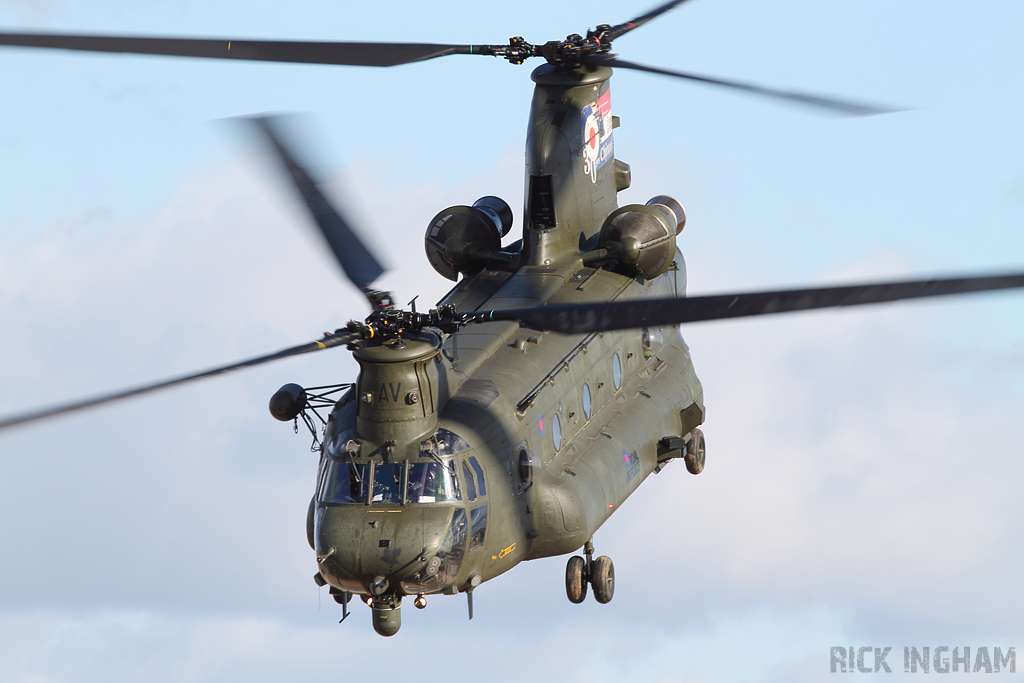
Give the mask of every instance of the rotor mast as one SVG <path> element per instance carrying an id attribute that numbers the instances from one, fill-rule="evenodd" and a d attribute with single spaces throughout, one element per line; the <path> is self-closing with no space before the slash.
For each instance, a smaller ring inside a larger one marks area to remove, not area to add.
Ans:
<path id="1" fill-rule="evenodd" d="M 546 63 L 533 71 L 532 78 L 536 83 L 527 130 L 522 259 L 527 266 L 561 265 L 578 258 L 580 250 L 594 241 L 603 221 L 617 206 L 616 192 L 628 186 L 628 166 L 615 161 L 613 152 L 610 80 L 611 68 L 578 66 L 567 68 Z"/>

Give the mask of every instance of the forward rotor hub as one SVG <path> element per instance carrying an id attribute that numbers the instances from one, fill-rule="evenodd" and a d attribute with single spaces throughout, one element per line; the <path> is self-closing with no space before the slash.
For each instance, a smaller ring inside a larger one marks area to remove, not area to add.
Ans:
<path id="1" fill-rule="evenodd" d="M 346 327 L 336 330 L 330 337 L 338 338 L 344 335 L 348 338 L 347 344 L 350 349 L 362 348 L 371 339 L 380 341 L 399 338 L 405 333 L 417 333 L 426 328 L 433 328 L 448 334 L 452 333 L 469 323 L 476 322 L 482 314 L 478 312 L 459 313 L 451 303 L 443 305 L 426 313 L 402 310 L 388 303 L 375 308 L 363 322 L 350 321 Z M 391 295 L 387 293 L 388 301 Z"/>
<path id="2" fill-rule="evenodd" d="M 510 38 L 508 47 L 496 49 L 495 54 L 503 57 L 512 64 L 522 64 L 526 59 L 537 56 L 543 57 L 548 63 L 565 68 L 575 68 L 584 64 L 588 56 L 608 53 L 611 48 L 611 25 L 603 24 L 594 29 L 588 31 L 586 37 L 576 34 L 571 34 L 563 41 L 551 41 L 538 46 L 529 43 L 519 36 Z"/>

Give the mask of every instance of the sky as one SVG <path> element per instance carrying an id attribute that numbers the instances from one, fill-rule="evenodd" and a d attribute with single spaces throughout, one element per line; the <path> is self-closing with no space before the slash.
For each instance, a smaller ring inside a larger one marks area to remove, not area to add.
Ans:
<path id="1" fill-rule="evenodd" d="M 311 581 L 317 567 L 303 529 L 317 464 L 307 436 L 269 417 L 265 403 L 280 384 L 350 382 L 356 367 L 343 350 L 299 358 L 0 434 L 0 678 L 17 683 L 119 681 L 265 681 L 386 675 L 429 681 L 465 677 L 713 683 L 840 680 L 829 672 L 830 647 L 891 647 L 892 678 L 904 676 L 903 647 L 1024 647 L 1021 595 L 1024 463 L 1018 428 L 1024 405 L 1024 294 L 1004 294 L 686 326 L 683 331 L 705 390 L 708 466 L 698 478 L 676 463 L 648 480 L 594 537 L 597 551 L 614 559 L 618 586 L 613 603 L 572 605 L 563 596 L 564 557 L 526 563 L 476 590 L 472 623 L 462 597 L 432 597 L 422 613 L 407 607 L 402 632 L 388 640 L 374 635 L 363 605 L 341 626 L 338 606 Z M 523 140 L 531 92 L 528 67 L 461 55 L 392 69 L 227 63 L 0 49 L 0 414 L 187 372 L 307 341 L 364 313 L 361 297 L 340 275 L 287 188 L 229 119 L 262 112 L 298 113 L 316 169 L 391 269 L 379 283 L 403 301 L 436 302 L 449 287 L 425 262 L 421 239 L 429 219 L 444 207 L 497 193 L 517 212 L 510 241 L 521 228 Z M 1024 259 L 1024 99 L 1018 84 L 1024 9 L 1020 2 L 694 0 L 616 42 L 617 53 L 631 61 L 892 105 L 905 111 L 869 118 L 839 118 L 645 74 L 617 72 L 612 81 L 616 155 L 632 166 L 633 182 L 620 204 L 669 193 L 686 205 L 689 219 L 680 239 L 692 294 L 1019 268 Z M 645 12 L 648 2 L 391 3 L 0 0 L 0 29 L 229 37 L 499 43 L 516 34 L 538 43 Z"/>

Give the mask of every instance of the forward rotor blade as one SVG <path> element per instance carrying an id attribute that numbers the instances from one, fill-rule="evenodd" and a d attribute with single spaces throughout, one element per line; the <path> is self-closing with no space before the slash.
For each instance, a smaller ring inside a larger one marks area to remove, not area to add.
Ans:
<path id="1" fill-rule="evenodd" d="M 266 363 L 272 361 L 346 344 L 358 335 L 342 334 L 340 335 L 328 335 L 320 340 L 288 348 L 274 353 L 176 378 L 73 402 L 55 407 L 41 409 L 0 419 L 0 429 L 6 428 L 62 414 L 76 411 L 140 395 L 176 385 Z"/>
<path id="2" fill-rule="evenodd" d="M 473 322 L 487 322 L 491 320 L 515 320 L 528 327 L 570 334 L 598 332 L 782 313 L 832 307 L 855 306 L 911 299 L 1024 287 L 1024 272 L 1006 275 L 896 282 L 679 298 L 550 305 L 533 308 L 497 310 L 474 315 Z"/>
<path id="3" fill-rule="evenodd" d="M 276 119 L 272 117 L 255 117 L 250 119 L 269 142 L 282 166 L 288 173 L 295 187 L 349 280 L 369 296 L 370 286 L 385 270 L 355 233 L 339 211 L 328 200 L 306 170 L 300 166 L 296 158 L 284 143 L 277 129 Z"/>
<path id="4" fill-rule="evenodd" d="M 675 0 L 672 2 L 666 3 L 630 21 L 612 27 L 609 32 L 609 37 L 613 40 L 637 28 L 660 15 L 686 2 L 688 0 Z"/>
<path id="5" fill-rule="evenodd" d="M 276 62 L 387 67 L 431 59 L 454 54 L 477 54 L 492 55 L 497 47 L 503 49 L 508 46 L 401 43 L 281 41 L 242 40 L 52 34 L 0 33 L 0 45 L 113 53 L 124 53 L 202 58 Z"/>
<path id="6" fill-rule="evenodd" d="M 599 65 L 636 70 L 680 78 L 742 91 L 752 94 L 832 111 L 850 116 L 865 116 L 897 112 L 902 110 L 894 108 L 888 108 L 793 91 L 778 90 L 748 83 L 642 65 L 619 59 L 613 56 L 597 54 L 586 57 L 586 63 L 593 66 Z"/>

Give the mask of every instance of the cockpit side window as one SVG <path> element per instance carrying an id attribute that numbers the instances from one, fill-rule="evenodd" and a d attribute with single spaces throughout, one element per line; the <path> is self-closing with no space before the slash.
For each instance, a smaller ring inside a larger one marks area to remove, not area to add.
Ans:
<path id="1" fill-rule="evenodd" d="M 469 462 L 476 474 L 479 492 L 480 496 L 486 496 L 486 486 L 483 471 L 475 456 L 470 456 Z"/>
<path id="2" fill-rule="evenodd" d="M 388 463 L 375 463 L 373 470 L 373 478 L 371 503 L 398 504 L 402 503 L 401 485 L 403 465 Z"/>
<path id="3" fill-rule="evenodd" d="M 466 537 L 467 529 L 467 517 L 465 509 L 459 507 L 454 510 L 453 517 L 444 541 L 442 543 L 439 553 L 447 558 L 451 558 L 461 560 L 463 549 L 462 547 Z"/>
<path id="4" fill-rule="evenodd" d="M 465 481 L 465 485 L 467 492 L 468 501 L 474 501 L 477 497 L 477 492 L 472 471 L 465 460 L 462 464 L 463 477 Z"/>
<path id="5" fill-rule="evenodd" d="M 487 505 L 485 504 L 473 509 L 470 515 L 470 521 L 471 533 L 469 550 L 471 551 L 484 545 L 487 522 Z"/>

